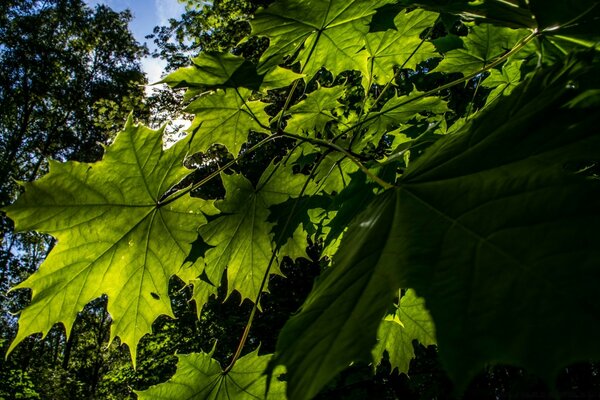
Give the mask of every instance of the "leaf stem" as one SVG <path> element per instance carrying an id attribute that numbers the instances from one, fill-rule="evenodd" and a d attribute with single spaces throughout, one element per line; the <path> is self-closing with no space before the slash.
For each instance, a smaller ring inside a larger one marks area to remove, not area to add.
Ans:
<path id="1" fill-rule="evenodd" d="M 244 157 L 250 154 L 258 149 L 268 142 L 272 140 L 278 139 L 284 136 L 275 134 L 265 138 L 234 159 L 228 162 L 198 182 L 186 187 L 186 188 L 174 193 L 163 201 L 159 202 L 158 206 L 164 206 L 178 199 L 196 189 L 202 186 L 217 176 L 222 172 L 235 164 Z"/>
<path id="2" fill-rule="evenodd" d="M 339 152 L 343 154 L 347 157 L 363 171 L 368 177 L 381 186 L 385 189 L 389 189 L 395 186 L 383 180 L 374 174 L 362 163 L 358 160 L 358 156 L 351 152 L 332 142 L 327 141 L 322 139 L 306 137 L 284 131 L 280 133 L 280 134 L 286 137 L 293 138 L 299 140 L 305 141 L 326 147 Z"/>

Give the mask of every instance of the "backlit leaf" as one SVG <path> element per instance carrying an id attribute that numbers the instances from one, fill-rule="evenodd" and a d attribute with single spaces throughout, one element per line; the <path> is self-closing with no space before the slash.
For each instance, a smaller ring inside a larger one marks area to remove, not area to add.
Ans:
<path id="1" fill-rule="evenodd" d="M 418 297 L 413 290 L 408 290 L 401 300 L 394 314 L 386 316 L 379 326 L 377 337 L 377 343 L 372 352 L 376 364 L 379 364 L 383 356 L 384 351 L 387 351 L 392 369 L 397 368 L 399 372 L 408 373 L 410 362 L 415 356 L 413 345 L 414 340 L 425 346 L 436 344 L 435 335 L 435 328 L 433 322 L 423 299 Z"/>
<path id="2" fill-rule="evenodd" d="M 344 90 L 343 86 L 336 86 L 331 88 L 322 88 L 307 95 L 305 99 L 291 107 L 287 113 L 293 115 L 287 123 L 286 130 L 293 133 L 307 133 L 314 137 L 316 132 L 323 133 L 326 124 L 330 121 L 334 121 L 336 117 L 332 112 L 341 105 L 337 101 L 343 94 Z"/>
<path id="3" fill-rule="evenodd" d="M 258 294 L 260 286 L 270 261 L 274 248 L 272 231 L 273 223 L 268 222 L 269 206 L 286 201 L 290 197 L 297 197 L 307 178 L 302 174 L 292 175 L 282 164 L 277 167 L 272 166 L 264 172 L 256 187 L 242 175 L 221 175 L 226 192 L 225 199 L 214 203 L 222 214 L 201 227 L 198 232 L 200 236 L 211 248 L 206 251 L 203 261 L 206 265 L 206 273 L 210 281 L 215 284 L 220 283 L 223 272 L 227 269 L 228 294 L 235 290 L 241 293 L 243 299 L 248 298 L 254 301 Z M 280 273 L 278 266 L 274 263 L 270 272 L 274 274 Z"/>
<path id="4" fill-rule="evenodd" d="M 442 114 L 450 110 L 449 109 L 446 102 L 439 97 L 433 96 L 425 96 L 422 92 L 414 91 L 407 95 L 393 97 L 384 104 L 380 111 L 371 114 L 366 117 L 363 126 L 367 128 L 367 133 L 358 145 L 359 149 L 370 142 L 377 143 L 385 133 L 394 129 L 416 117 L 421 114 Z"/>
<path id="5" fill-rule="evenodd" d="M 219 88 L 245 88 L 255 90 L 267 90 L 287 86 L 302 76 L 284 68 L 276 67 L 260 75 L 256 70 L 256 66 L 242 57 L 227 53 L 218 53 L 206 52 L 191 60 L 193 65 L 179 69 L 162 79 L 159 83 L 165 83 L 174 88 L 186 87 L 191 88 L 200 88 L 204 90 Z"/>
<path id="6" fill-rule="evenodd" d="M 259 101 L 249 101 L 250 91 L 246 89 L 229 89 L 225 91 L 220 90 L 213 94 L 207 94 L 200 97 L 189 105 L 185 111 L 195 114 L 195 118 L 191 126 L 188 130 L 193 136 L 192 149 L 197 152 L 203 152 L 216 143 L 224 145 L 232 154 L 237 155 L 243 145 L 247 140 L 250 130 L 262 132 L 268 132 L 269 117 L 263 109 L 268 105 Z"/>
<path id="7" fill-rule="evenodd" d="M 502 95 L 509 95 L 519 83 L 521 80 L 521 75 L 520 68 L 522 64 L 521 60 L 513 62 L 509 62 L 502 67 L 502 71 L 500 71 L 493 69 L 488 77 L 481 82 L 481 86 L 493 89 L 488 96 L 486 100 L 486 105 L 492 102 Z"/>
<path id="8" fill-rule="evenodd" d="M 469 33 L 463 40 L 465 48 L 452 50 L 447 53 L 436 69 L 437 72 L 460 72 L 466 75 L 475 72 L 489 64 L 498 57 L 509 51 L 518 41 L 526 36 L 528 32 L 525 30 L 518 30 L 507 28 L 498 27 L 488 24 L 471 27 Z"/>
<path id="9" fill-rule="evenodd" d="M 432 27 L 437 18 L 438 14 L 422 10 L 415 10 L 411 12 L 400 12 L 394 20 L 396 30 L 390 29 L 383 32 L 368 33 L 365 38 L 366 49 L 369 54 L 368 68 L 364 75 L 373 77 L 372 81 L 381 84 L 385 84 L 393 79 L 395 73 L 394 66 L 409 69 L 416 69 L 417 64 L 429 58 L 438 56 L 433 45 L 429 42 L 422 40 L 419 35 L 426 29 Z"/>
<path id="10" fill-rule="evenodd" d="M 77 315 L 87 303 L 103 294 L 108 295 L 108 309 L 112 318 L 111 337 L 119 336 L 130 348 L 134 362 L 137 344 L 142 336 L 150 332 L 153 321 L 161 314 L 173 316 L 168 293 L 169 278 L 183 270 L 182 275 L 190 275 L 183 265 L 195 235 L 195 229 L 206 222 L 203 212 L 213 214 L 218 211 L 208 202 L 185 195 L 172 202 L 161 202 L 163 195 L 190 172 L 181 164 L 189 146 L 181 141 L 166 151 L 162 150 L 162 133 L 129 123 L 106 151 L 103 160 L 93 164 L 51 162 L 49 173 L 38 181 L 24 184 L 25 192 L 6 212 L 14 221 L 18 230 L 34 230 L 53 235 L 58 242 L 38 271 L 16 288 L 32 288 L 32 302 L 20 315 L 18 334 L 11 348 L 30 334 L 41 332 L 45 335 L 55 323 L 63 323 L 68 334 Z M 201 270 L 191 274 L 200 275 Z"/>
<path id="11" fill-rule="evenodd" d="M 212 358 L 212 354 L 202 353 L 183 355 L 178 355 L 177 373 L 168 381 L 136 393 L 139 400 L 182 399 L 207 400 L 254 400 L 259 399 L 272 400 L 285 399 L 285 383 L 275 377 L 271 379 L 268 395 L 264 396 L 267 392 L 267 376 L 263 374 L 272 355 L 258 356 L 258 349 L 253 352 L 242 357 L 238 360 L 230 371 L 224 372 L 218 362 Z"/>
<path id="12" fill-rule="evenodd" d="M 390 2 L 389 0 L 362 1 L 358 0 L 328 0 L 313 2 L 294 0 L 282 0 L 258 12 L 251 22 L 253 35 L 264 36 L 270 38 L 270 45 L 261 58 L 262 67 L 267 69 L 282 62 L 285 57 L 298 53 L 297 59 L 301 64 L 301 71 L 310 78 L 324 65 L 335 75 L 345 70 L 365 70 L 368 53 L 361 51 L 365 45 L 361 37 L 368 32 L 370 19 L 378 7 Z"/>
<path id="13" fill-rule="evenodd" d="M 436 12 L 456 14 L 468 20 L 474 19 L 480 21 L 484 21 L 490 24 L 515 28 L 535 28 L 536 25 L 531 12 L 525 3 L 518 0 L 485 0 L 481 1 L 465 0 L 447 0 L 443 1 L 435 0 L 401 0 L 399 4 L 410 5 L 416 5 Z"/>

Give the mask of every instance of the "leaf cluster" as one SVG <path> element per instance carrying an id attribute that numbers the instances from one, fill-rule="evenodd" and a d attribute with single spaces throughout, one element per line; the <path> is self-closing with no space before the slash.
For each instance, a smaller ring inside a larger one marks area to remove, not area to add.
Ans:
<path id="1" fill-rule="evenodd" d="M 93 299 L 106 294 L 113 323 L 111 334 L 129 347 L 135 365 L 137 344 L 160 315 L 173 316 L 167 286 L 173 275 L 191 287 L 198 312 L 220 290 L 252 303 L 252 310 L 238 346 L 229 363 L 221 366 L 211 352 L 179 356 L 178 371 L 170 381 L 138 393 L 140 398 L 312 398 L 350 364 L 363 361 L 376 367 L 385 356 L 394 368 L 406 373 L 413 354 L 413 340 L 439 347 L 440 358 L 459 392 L 489 362 L 523 366 L 551 383 L 560 368 L 574 362 L 600 358 L 597 286 L 599 253 L 593 239 L 600 222 L 597 164 L 600 151 L 597 33 L 592 27 L 600 8 L 594 0 L 565 11 L 559 1 L 525 4 L 502 1 L 409 2 L 345 0 L 322 1 L 280 0 L 258 11 L 251 23 L 251 36 L 268 39 L 269 45 L 259 57 L 245 57 L 226 52 L 204 51 L 162 80 L 173 88 L 185 88 L 186 111 L 195 117 L 186 137 L 165 150 L 161 132 L 128 122 L 98 163 L 51 163 L 49 175 L 24 185 L 25 192 L 7 211 L 19 230 L 34 230 L 55 236 L 57 244 L 39 270 L 16 288 L 31 288 L 32 302 L 20 315 L 18 335 L 11 348 L 36 331 L 46 335 L 55 323 L 62 323 L 69 333 L 77 312 Z M 258 349 L 248 352 L 248 335 L 272 276 L 279 276 L 282 257 L 308 258 L 307 248 L 316 245 L 329 263 L 301 308 L 281 329 L 274 354 L 260 355 Z M 253 177 L 239 166 L 270 143 L 281 143 L 278 154 Z M 207 176 L 191 179 L 185 166 L 194 157 L 217 166 Z M 190 196 L 213 179 L 223 183 L 223 198 Z M 206 157 L 217 145 L 228 157 Z"/>

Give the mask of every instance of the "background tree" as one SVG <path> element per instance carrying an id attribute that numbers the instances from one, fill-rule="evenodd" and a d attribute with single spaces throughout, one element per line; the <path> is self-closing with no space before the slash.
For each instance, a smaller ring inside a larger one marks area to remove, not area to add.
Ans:
<path id="1" fill-rule="evenodd" d="M 97 160 L 102 154 L 101 143 L 107 143 L 120 128 L 131 111 L 139 118 L 147 119 L 148 109 L 144 102 L 145 78 L 140 68 L 140 59 L 148 50 L 135 41 L 127 25 L 133 16 L 127 11 L 118 13 L 105 6 L 98 6 L 92 10 L 81 0 L 10 0 L 0 4 L 0 133 L 0 205 L 10 204 L 19 192 L 16 181 L 31 181 L 47 172 L 47 159 L 89 161 Z M 54 331 L 43 341 L 31 340 L 8 361 L 0 360 L 0 397 L 37 398 L 38 394 L 45 398 L 81 398 L 93 393 L 97 372 L 83 377 L 79 363 L 86 362 L 94 364 L 101 353 L 108 325 L 102 301 L 91 307 L 82 324 L 102 326 L 102 329 L 87 329 L 84 335 L 74 335 L 67 344 L 60 330 Z M 27 300 L 23 293 L 7 294 L 8 289 L 23 279 L 36 268 L 53 243 L 49 237 L 36 234 L 13 234 L 11 223 L 2 213 L 0 231 L 1 244 L 0 261 L 0 340 L 4 350 L 16 332 L 15 317 L 8 314 L 20 309 Z M 94 349 L 88 356 L 70 350 L 75 346 Z"/>

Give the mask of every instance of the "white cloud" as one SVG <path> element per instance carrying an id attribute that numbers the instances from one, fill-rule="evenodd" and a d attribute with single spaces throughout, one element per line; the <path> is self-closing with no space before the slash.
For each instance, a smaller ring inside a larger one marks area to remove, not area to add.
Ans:
<path id="1" fill-rule="evenodd" d="M 144 57 L 141 62 L 142 70 L 146 75 L 150 84 L 155 83 L 160 80 L 165 69 L 167 64 L 165 60 L 158 59 L 150 57 Z"/>
<path id="2" fill-rule="evenodd" d="M 157 18 L 160 25 L 167 25 L 169 18 L 178 18 L 185 10 L 185 5 L 180 3 L 176 0 L 154 0 Z"/>

